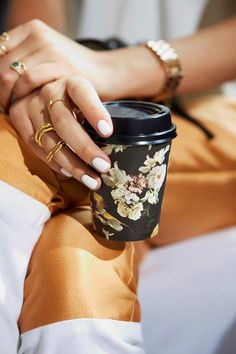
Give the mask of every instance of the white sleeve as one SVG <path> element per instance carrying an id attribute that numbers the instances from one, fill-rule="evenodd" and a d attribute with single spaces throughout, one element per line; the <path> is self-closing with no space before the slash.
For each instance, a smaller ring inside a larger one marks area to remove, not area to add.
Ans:
<path id="1" fill-rule="evenodd" d="M 0 180 L 0 354 L 16 354 L 19 346 L 19 333 L 17 323 L 23 300 L 23 291 L 24 281 L 28 265 L 32 250 L 40 235 L 43 225 L 50 216 L 48 208 L 41 203 L 4 182 Z"/>

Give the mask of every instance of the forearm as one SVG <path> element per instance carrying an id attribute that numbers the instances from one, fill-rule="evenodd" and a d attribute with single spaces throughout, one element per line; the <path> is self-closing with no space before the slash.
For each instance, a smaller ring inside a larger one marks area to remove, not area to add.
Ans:
<path id="1" fill-rule="evenodd" d="M 233 18 L 213 27 L 203 30 L 191 37 L 174 41 L 170 44 L 176 49 L 183 67 L 184 77 L 179 87 L 178 92 L 179 94 L 205 90 L 216 86 L 226 81 L 236 78 L 236 42 L 235 38 L 236 28 L 236 17 Z"/>
<path id="2" fill-rule="evenodd" d="M 8 10 L 7 23 L 7 28 L 10 29 L 15 27 L 30 20 L 35 18 L 39 19 L 43 21 L 52 27 L 61 32 L 65 32 L 66 28 L 66 19 L 65 0 L 57 0 L 56 5 L 54 1 L 48 0 L 33 1 L 31 0 L 11 0 L 8 7 L 9 11 Z"/>
<path id="3" fill-rule="evenodd" d="M 189 93 L 208 89 L 236 77 L 236 42 L 235 38 L 236 28 L 236 17 L 219 24 L 201 31 L 190 37 L 177 40 L 171 41 L 171 46 L 175 49 L 179 56 L 183 68 L 184 76 L 178 89 L 177 94 Z M 114 76 L 115 82 L 113 89 L 116 97 L 154 96 L 161 92 L 165 82 L 165 75 L 163 67 L 161 63 L 155 55 L 148 49 L 143 46 L 138 46 L 117 50 L 109 53 L 107 58 L 115 72 Z"/>

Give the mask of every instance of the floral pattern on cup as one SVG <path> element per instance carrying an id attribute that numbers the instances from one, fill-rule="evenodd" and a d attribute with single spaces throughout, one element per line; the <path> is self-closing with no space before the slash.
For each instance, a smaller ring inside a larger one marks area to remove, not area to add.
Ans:
<path id="1" fill-rule="evenodd" d="M 114 167 L 110 169 L 109 174 L 102 174 L 102 179 L 105 185 L 111 188 L 111 195 L 117 207 L 117 212 L 121 217 L 133 220 L 137 220 L 141 218 L 143 213 L 148 207 L 144 208 L 144 203 L 155 204 L 159 202 L 158 194 L 165 180 L 167 167 L 164 163 L 165 155 L 170 150 L 170 145 L 167 145 L 166 147 L 158 151 L 151 157 L 147 155 L 143 165 L 139 167 L 140 173 L 135 175 L 127 174 L 125 170 L 120 169 L 117 160 L 114 164 Z"/>
<path id="2" fill-rule="evenodd" d="M 104 145 L 100 147 L 110 156 L 112 167 L 107 174 L 101 174 L 103 182 L 101 188 L 97 191 L 91 191 L 90 196 L 94 231 L 99 235 L 111 240 L 125 241 L 140 240 L 156 236 L 158 232 L 160 215 L 168 162 L 170 145 L 165 143 L 161 145 L 130 146 L 126 145 Z"/>
<path id="3" fill-rule="evenodd" d="M 114 153 L 123 152 L 127 147 L 128 149 L 129 145 L 116 145 L 108 144 L 110 145 L 106 145 L 100 148 L 108 155 L 111 155 L 114 151 Z"/>

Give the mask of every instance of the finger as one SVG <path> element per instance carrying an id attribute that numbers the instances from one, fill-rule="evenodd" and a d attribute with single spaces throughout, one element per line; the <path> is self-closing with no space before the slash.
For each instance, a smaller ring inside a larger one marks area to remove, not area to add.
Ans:
<path id="1" fill-rule="evenodd" d="M 20 76 L 11 66 L 15 62 L 19 61 L 23 62 L 27 69 L 31 69 L 32 66 L 36 65 L 36 60 L 43 62 L 42 53 L 40 55 L 32 54 L 36 49 L 37 45 L 33 39 L 33 38 L 29 37 L 18 47 L 12 51 L 8 53 L 2 58 L 0 68 L 0 87 L 3 87 L 5 89 L 0 91 L 0 105 L 6 108 L 8 105 L 13 92 L 13 89 L 16 83 Z M 23 72 L 21 76 L 24 76 Z"/>
<path id="2" fill-rule="evenodd" d="M 107 155 L 95 144 L 84 130 L 78 121 L 74 119 L 74 117 L 71 112 L 71 108 L 67 107 L 69 106 L 63 102 L 58 102 L 51 108 L 50 114 L 51 120 L 55 129 L 57 133 L 70 147 L 81 159 L 95 168 L 101 173 L 105 173 L 110 169 L 111 165 L 110 161 Z"/>
<path id="3" fill-rule="evenodd" d="M 74 103 L 79 107 L 81 111 L 89 122 L 94 128 L 101 136 L 107 137 L 111 135 L 113 131 L 113 126 L 110 115 L 101 102 L 96 91 L 92 85 L 88 80 L 78 77 L 80 78 L 74 78 L 67 81 L 67 90 L 68 94 Z"/>
<path id="4" fill-rule="evenodd" d="M 57 83 L 52 83 L 44 87 L 41 92 L 42 98 L 47 106 L 49 101 L 56 102 L 51 107 L 49 112 L 52 123 L 57 133 L 67 144 L 81 159 L 95 168 L 101 173 L 106 173 L 110 168 L 111 164 L 107 155 L 95 144 L 84 130 L 77 120 L 74 119 L 74 115 L 72 113 L 72 109 L 68 102 L 58 101 L 56 100 L 64 96 L 64 81 L 58 79 Z M 85 86 L 86 95 L 90 95 L 94 90 L 90 85 L 88 90 Z M 93 103 L 93 98 L 92 96 L 89 105 L 95 104 L 98 102 Z"/>
<path id="5" fill-rule="evenodd" d="M 7 32 L 9 36 L 9 40 L 5 41 L 0 39 L 0 43 L 5 45 L 7 49 L 7 51 L 11 51 L 22 43 L 28 36 L 33 34 L 38 35 L 36 34 L 41 35 L 41 34 L 44 30 L 44 33 L 48 27 L 48 26 L 41 21 L 37 19 L 34 19 L 18 26 L 11 30 Z"/>
<path id="6" fill-rule="evenodd" d="M 42 49 L 41 52 L 38 52 L 29 57 L 25 58 L 22 60 L 26 65 L 28 69 L 26 73 L 18 78 L 14 87 L 14 93 L 15 97 L 20 98 L 27 95 L 34 90 L 38 88 L 63 76 L 70 74 L 69 69 L 64 63 L 52 62 L 49 63 L 45 62 L 45 53 Z"/>
<path id="7" fill-rule="evenodd" d="M 49 164 L 45 157 L 45 151 L 39 147 L 35 142 L 34 138 L 35 130 L 33 125 L 28 115 L 27 108 L 29 104 L 31 97 L 27 97 L 27 98 L 16 103 L 11 106 L 9 112 L 10 121 L 25 143 L 30 149 L 32 151 L 52 169 L 56 172 L 60 173 L 61 169 L 60 165 L 53 161 Z"/>
<path id="8" fill-rule="evenodd" d="M 53 161 L 57 162 L 61 166 L 60 170 L 63 174 L 67 174 L 72 176 L 83 183 L 89 188 L 94 190 L 99 188 L 101 184 L 100 178 L 85 164 L 71 151 L 71 149 L 65 146 L 53 156 Z M 34 108 L 39 106 L 43 107 L 43 104 L 37 104 L 37 98 L 35 98 L 31 103 L 31 120 L 35 131 L 42 127 L 45 123 L 50 122 L 50 118 L 48 114 L 45 109 L 41 109 L 42 114 L 37 114 L 40 110 Z M 44 134 L 42 140 L 43 147 L 45 151 L 45 158 L 53 149 L 60 139 L 56 133 L 49 132 L 51 133 Z"/>

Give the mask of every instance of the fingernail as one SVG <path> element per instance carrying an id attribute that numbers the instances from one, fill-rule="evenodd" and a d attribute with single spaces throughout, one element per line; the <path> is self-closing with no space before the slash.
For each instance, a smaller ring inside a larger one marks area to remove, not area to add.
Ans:
<path id="1" fill-rule="evenodd" d="M 92 162 L 93 166 L 98 170 L 102 172 L 105 172 L 109 170 L 111 166 L 110 167 L 110 163 L 109 163 L 105 160 L 101 158 L 95 158 Z"/>
<path id="2" fill-rule="evenodd" d="M 112 132 L 112 128 L 111 126 L 107 121 L 103 120 L 99 120 L 98 125 L 97 123 L 97 127 L 100 133 L 105 136 L 110 135 Z"/>
<path id="3" fill-rule="evenodd" d="M 93 190 L 97 188 L 98 184 L 97 180 L 96 180 L 93 178 L 87 175 L 83 175 L 81 178 L 81 181 L 89 188 Z"/>
<path id="4" fill-rule="evenodd" d="M 60 172 L 67 177 L 72 177 L 72 176 L 68 171 L 63 168 L 61 168 Z"/>

